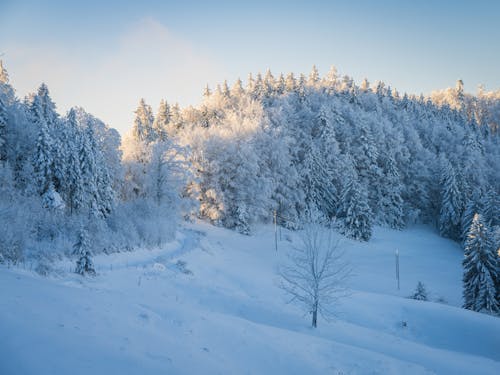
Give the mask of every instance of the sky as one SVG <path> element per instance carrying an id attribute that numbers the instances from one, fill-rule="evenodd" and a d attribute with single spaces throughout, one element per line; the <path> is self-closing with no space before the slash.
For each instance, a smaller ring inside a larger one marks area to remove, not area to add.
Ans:
<path id="1" fill-rule="evenodd" d="M 475 92 L 478 85 L 483 84 L 487 90 L 500 90 L 500 28 L 498 22 L 500 1 L 424 0 L 417 1 L 393 0 L 328 1 L 324 0 L 255 1 L 168 1 L 68 0 L 0 0 L 0 55 L 20 98 L 35 90 L 44 81 L 47 85 L 60 113 L 64 114 L 72 106 L 81 106 L 124 134 L 131 128 L 135 109 L 141 97 L 156 110 L 161 98 L 184 105 L 198 105 L 205 85 L 214 86 L 226 79 L 231 83 L 240 76 L 244 81 L 248 74 L 269 69 L 276 75 L 281 72 L 308 73 L 315 64 L 323 75 L 333 65 L 343 74 L 351 76 L 359 83 L 365 76 L 371 82 L 382 80 L 399 91 L 418 94 L 455 85 L 457 78 L 464 81 L 466 91 Z"/>

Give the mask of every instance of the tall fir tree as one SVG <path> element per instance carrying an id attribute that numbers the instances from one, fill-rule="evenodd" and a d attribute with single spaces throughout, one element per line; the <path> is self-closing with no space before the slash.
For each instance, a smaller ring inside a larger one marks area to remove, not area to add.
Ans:
<path id="1" fill-rule="evenodd" d="M 381 195 L 379 199 L 378 209 L 381 220 L 382 223 L 394 229 L 401 229 L 405 226 L 402 194 L 403 186 L 396 164 L 391 156 L 389 157 L 386 163 L 384 174 L 384 183 L 381 187 Z"/>
<path id="2" fill-rule="evenodd" d="M 458 179 L 456 172 L 451 163 L 444 157 L 441 161 L 441 204 L 439 218 L 438 222 L 440 234 L 451 239 L 458 240 L 460 236 L 461 219 L 463 210 L 463 202 Z"/>
<path id="3" fill-rule="evenodd" d="M 137 110 L 135 112 L 136 116 L 134 122 L 134 126 L 132 132 L 133 135 L 136 140 L 143 141 L 149 143 L 154 141 L 155 139 L 153 128 L 154 117 L 153 116 L 151 106 L 147 105 L 144 99 L 141 99 L 138 106 Z"/>
<path id="4" fill-rule="evenodd" d="M 476 189 L 475 189 L 466 203 L 464 211 L 461 218 L 461 237 L 462 243 L 465 247 L 465 243 L 467 240 L 469 231 L 471 227 L 474 216 L 478 213 L 483 215 L 483 200 L 481 197 L 481 193 Z"/>
<path id="5" fill-rule="evenodd" d="M 368 202 L 368 197 L 366 191 L 359 182 L 355 173 L 350 173 L 345 179 L 341 197 L 341 201 L 337 217 L 341 220 L 342 230 L 347 237 L 362 241 L 368 241 L 372 236 L 373 215 Z"/>
<path id="6" fill-rule="evenodd" d="M 48 191 L 53 181 L 53 166 L 54 162 L 52 153 L 53 147 L 52 139 L 45 119 L 40 101 L 38 96 L 35 96 L 31 104 L 30 111 L 35 122 L 38 128 L 38 132 L 34 155 L 33 158 L 33 166 L 38 193 L 42 195 Z"/>
<path id="7" fill-rule="evenodd" d="M 98 205 L 98 190 L 96 182 L 97 168 L 94 151 L 92 146 L 94 142 L 93 138 L 94 136 L 92 126 L 92 124 L 88 123 L 82 132 L 82 136 L 80 137 L 79 154 L 79 159 L 81 172 L 81 176 L 83 188 L 83 208 L 91 215 L 95 217 L 100 217 L 101 215 Z"/>
<path id="8" fill-rule="evenodd" d="M 0 97 L 0 164 L 7 160 L 7 110 L 6 106 L 3 101 L 1 94 Z"/>
<path id="9" fill-rule="evenodd" d="M 67 208 L 71 215 L 81 209 L 84 205 L 84 185 L 79 156 L 79 152 L 78 148 L 81 137 L 76 118 L 75 110 L 71 108 L 66 117 L 66 131 L 68 135 L 67 144 L 67 160 L 65 166 L 63 185 L 63 191 L 65 198 Z"/>
<path id="10" fill-rule="evenodd" d="M 474 217 L 466 240 L 463 264 L 463 288 L 464 308 L 476 311 L 486 311 L 492 313 L 498 312 L 500 308 L 499 302 L 497 298 L 496 285 L 498 282 L 498 264 L 497 256 L 490 237 L 490 234 L 481 216 L 477 213 Z"/>
<path id="11" fill-rule="evenodd" d="M 161 99 L 157 115 L 154 120 L 153 125 L 153 129 L 157 139 L 163 142 L 167 140 L 168 136 L 168 127 L 171 120 L 171 116 L 170 107 L 167 101 Z"/>

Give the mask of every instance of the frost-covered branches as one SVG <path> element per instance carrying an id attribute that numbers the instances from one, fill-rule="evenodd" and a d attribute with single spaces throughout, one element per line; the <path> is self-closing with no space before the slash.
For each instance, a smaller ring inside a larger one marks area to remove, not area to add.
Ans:
<path id="1" fill-rule="evenodd" d="M 290 302 L 295 302 L 302 306 L 306 312 L 312 313 L 312 326 L 316 328 L 318 313 L 327 318 L 332 316 L 339 298 L 346 295 L 346 281 L 350 273 L 350 269 L 343 257 L 343 253 L 338 243 L 333 241 L 331 231 L 316 223 L 306 224 L 300 235 L 300 244 L 294 248 L 288 256 L 288 262 L 280 268 L 279 273 L 281 280 L 280 286 L 290 297 Z"/>

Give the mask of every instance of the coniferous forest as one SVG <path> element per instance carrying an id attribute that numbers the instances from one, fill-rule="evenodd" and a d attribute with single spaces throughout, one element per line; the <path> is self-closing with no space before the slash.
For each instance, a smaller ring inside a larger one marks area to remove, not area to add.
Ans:
<path id="1" fill-rule="evenodd" d="M 322 78 L 314 66 L 309 75 L 260 73 L 248 76 L 245 84 L 239 79 L 230 86 L 226 81 L 214 88 L 205 87 L 201 106 L 183 108 L 164 100 L 155 112 L 143 99 L 139 102 L 130 134 L 121 139 L 119 133 L 78 106 L 59 114 L 46 85 L 24 98 L 17 97 L 5 68 L 0 66 L 0 222 L 4 234 L 0 239 L 0 261 L 14 263 L 29 259 L 43 262 L 70 255 L 74 251 L 85 255 L 89 233 L 93 239 L 92 253 L 107 253 L 131 250 L 140 246 L 154 247 L 172 239 L 178 220 L 200 219 L 250 235 L 255 224 L 271 222 L 274 214 L 280 225 L 293 230 L 300 229 L 307 218 L 319 217 L 335 230 L 354 240 L 369 241 L 375 224 L 399 230 L 416 223 L 430 223 L 443 236 L 462 243 L 467 252 L 479 247 L 489 254 L 486 268 L 492 270 L 488 290 L 498 289 L 498 250 L 500 238 L 500 92 L 486 92 L 480 88 L 476 95 L 465 94 L 462 81 L 458 81 L 456 87 L 434 92 L 428 97 L 401 93 L 381 82 L 371 84 L 366 80 L 358 84 L 349 76 L 339 75 L 334 67 Z M 487 244 L 473 244 L 484 237 Z"/>

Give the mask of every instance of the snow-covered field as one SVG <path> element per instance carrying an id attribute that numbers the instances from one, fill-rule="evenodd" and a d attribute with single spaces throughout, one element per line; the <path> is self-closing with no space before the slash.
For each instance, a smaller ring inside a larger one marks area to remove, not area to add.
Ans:
<path id="1" fill-rule="evenodd" d="M 57 263 L 58 272 L 47 278 L 23 269 L 0 267 L 0 375 L 38 374 L 317 374 L 500 374 L 500 319 L 461 309 L 461 269 L 462 251 L 456 244 L 440 237 L 429 228 L 418 226 L 400 232 L 377 228 L 370 243 L 360 243 L 341 238 L 353 271 L 350 281 L 351 293 L 337 309 L 338 317 L 331 321 L 319 320 L 317 329 L 310 328 L 310 318 L 295 306 L 285 304 L 286 298 L 277 286 L 276 268 L 297 235 L 283 230 L 278 252 L 274 250 L 274 232 L 271 226 L 261 226 L 249 237 L 201 223 L 185 225 L 178 233 L 176 241 L 161 249 L 95 257 L 98 277 L 85 279 L 69 272 L 71 262 Z M 414 290 L 418 281 L 422 281 L 430 293 L 431 303 L 406 299 Z M 394 254 L 397 247 L 400 253 L 401 290 L 397 291 Z"/>

